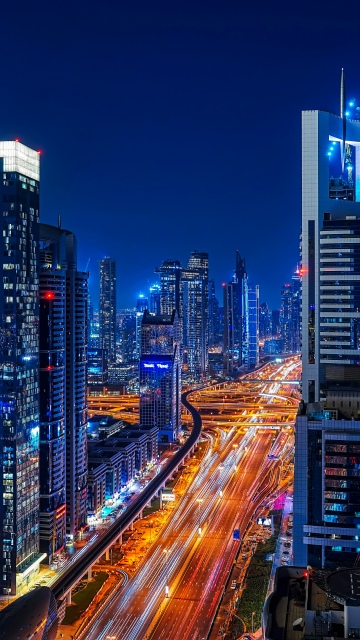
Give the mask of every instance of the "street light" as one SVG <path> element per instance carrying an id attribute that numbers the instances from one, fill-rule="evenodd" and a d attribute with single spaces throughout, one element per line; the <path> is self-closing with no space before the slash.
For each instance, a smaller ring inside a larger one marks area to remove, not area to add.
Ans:
<path id="1" fill-rule="evenodd" d="M 170 553 L 170 549 L 164 549 L 163 552 L 165 553 L 166 561 L 165 559 L 166 571 L 166 578 L 165 593 L 165 597 L 169 597 L 168 572 L 168 558 Z"/>
<path id="2" fill-rule="evenodd" d="M 252 633 L 254 633 L 254 618 L 255 612 L 252 612 Z"/>

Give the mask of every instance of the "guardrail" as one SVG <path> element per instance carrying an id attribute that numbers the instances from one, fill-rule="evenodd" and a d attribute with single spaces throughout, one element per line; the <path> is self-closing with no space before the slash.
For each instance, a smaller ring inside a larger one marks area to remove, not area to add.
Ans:
<path id="1" fill-rule="evenodd" d="M 174 455 L 158 475 L 157 474 L 142 492 L 127 509 L 106 531 L 81 557 L 76 560 L 72 566 L 68 567 L 55 583 L 51 587 L 56 599 L 62 599 L 83 576 L 92 565 L 112 546 L 122 533 L 126 530 L 143 510 L 155 494 L 164 487 L 167 480 L 190 452 L 197 442 L 200 436 L 202 428 L 202 419 L 197 410 L 188 401 L 186 397 L 194 391 L 193 389 L 182 394 L 181 399 L 183 406 L 191 413 L 193 420 L 193 427 L 190 435 L 186 442 Z"/>

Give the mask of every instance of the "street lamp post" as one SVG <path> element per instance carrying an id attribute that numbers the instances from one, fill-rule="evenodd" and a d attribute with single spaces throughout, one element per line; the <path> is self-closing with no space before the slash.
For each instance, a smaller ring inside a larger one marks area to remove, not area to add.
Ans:
<path id="1" fill-rule="evenodd" d="M 252 633 L 254 633 L 254 620 L 255 612 L 252 612 Z"/>

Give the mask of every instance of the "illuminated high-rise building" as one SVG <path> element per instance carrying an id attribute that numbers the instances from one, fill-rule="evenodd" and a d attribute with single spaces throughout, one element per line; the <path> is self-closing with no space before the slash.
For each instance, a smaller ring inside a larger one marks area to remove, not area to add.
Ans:
<path id="1" fill-rule="evenodd" d="M 46 556 L 39 554 L 39 315 L 38 292 L 39 187 L 40 173 L 39 154 L 20 142 L 0 142 L 0 168 L 1 174 L 0 193 L 3 245 L 1 265 L 0 310 L 1 339 L 0 343 L 1 363 L 0 393 L 1 397 L 0 438 L 1 452 L 0 478 L 2 491 L 0 518 L 0 537 L 2 560 L 2 569 L 0 573 L 0 593 L 5 594 L 15 594 L 17 589 L 34 572 L 38 570 L 39 562 Z"/>
<path id="2" fill-rule="evenodd" d="M 159 442 L 172 442 L 176 440 L 181 422 L 181 366 L 180 343 L 180 325 L 177 311 L 174 309 L 170 315 L 155 316 L 146 311 L 143 316 L 140 367 L 140 425 L 146 428 L 159 427 Z"/>
<path id="3" fill-rule="evenodd" d="M 291 280 L 292 298 L 291 325 L 291 353 L 299 353 L 301 349 L 301 277 L 298 268 Z"/>
<path id="4" fill-rule="evenodd" d="M 50 225 L 40 224 L 40 378 L 41 382 L 40 407 L 40 491 L 40 533 L 42 546 L 50 556 L 64 541 L 64 521 L 67 535 L 74 538 L 87 523 L 87 398 L 86 390 L 87 364 L 88 273 L 77 271 L 77 243 L 73 233 Z"/>
<path id="5" fill-rule="evenodd" d="M 183 308 L 183 289 L 181 275 L 181 263 L 177 260 L 171 260 L 167 259 L 162 263 L 161 267 L 155 269 L 155 273 L 159 274 L 160 284 L 160 311 L 161 315 L 170 315 L 175 308 L 178 312 L 181 323 L 182 320 Z"/>
<path id="6" fill-rule="evenodd" d="M 161 295 L 161 289 L 159 284 L 157 283 L 153 283 L 155 284 L 151 285 L 149 291 L 150 291 L 149 308 L 150 313 L 152 313 L 156 315 L 160 315 L 161 307 L 160 301 Z"/>
<path id="7" fill-rule="evenodd" d="M 280 324 L 280 329 L 282 341 L 282 353 L 292 353 L 292 289 L 290 283 L 285 283 L 282 288 L 281 293 L 281 299 L 280 318 L 279 316 Z"/>
<path id="8" fill-rule="evenodd" d="M 328 567 L 353 566 L 359 555 L 360 503 L 359 469 L 360 465 L 360 121 L 351 118 L 352 107 L 345 102 L 344 78 L 342 73 L 340 100 L 340 115 L 314 110 L 302 113 L 302 390 L 303 400 L 296 423 L 294 511 L 294 564 Z"/>
<path id="9" fill-rule="evenodd" d="M 186 268 L 182 269 L 182 275 L 184 298 L 184 345 L 186 352 L 187 369 L 190 377 L 193 381 L 198 381 L 208 374 L 209 327 L 209 294 L 208 281 L 209 259 L 208 254 L 204 252 L 193 251 L 191 255 Z"/>
<path id="10" fill-rule="evenodd" d="M 238 368 L 247 362 L 247 349 L 248 345 L 247 334 L 247 276 L 245 264 L 245 260 L 241 258 L 240 254 L 236 250 L 236 263 L 233 278 L 231 282 L 224 286 L 224 370 L 228 373 Z"/>
<path id="11" fill-rule="evenodd" d="M 259 286 L 247 283 L 247 309 L 246 320 L 247 326 L 246 330 L 247 340 L 247 359 L 246 364 L 248 369 L 253 369 L 259 365 Z"/>
<path id="12" fill-rule="evenodd" d="M 221 342 L 220 327 L 219 306 L 219 302 L 216 296 L 215 288 L 215 284 L 214 280 L 209 280 L 209 348 L 219 344 Z"/>
<path id="13" fill-rule="evenodd" d="M 107 350 L 109 364 L 116 363 L 116 264 L 115 260 L 105 256 L 100 262 L 100 302 L 99 325 L 99 338 L 100 348 Z"/>

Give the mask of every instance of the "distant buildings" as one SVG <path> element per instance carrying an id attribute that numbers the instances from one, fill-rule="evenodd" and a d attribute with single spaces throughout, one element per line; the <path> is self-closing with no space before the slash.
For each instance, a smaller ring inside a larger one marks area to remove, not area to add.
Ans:
<path id="1" fill-rule="evenodd" d="M 360 356 L 360 194 L 359 190 L 360 168 L 358 151 L 360 143 L 360 122 L 347 117 L 342 75 L 340 116 L 316 110 L 302 112 L 302 268 L 302 392 L 303 398 L 296 424 L 294 509 L 294 560 L 296 564 L 324 567 L 353 566 L 357 563 L 359 551 L 360 506 Z"/>
<path id="2" fill-rule="evenodd" d="M 249 369 L 253 368 L 259 364 L 259 286 L 249 284 L 244 261 L 236 251 L 236 265 L 233 280 L 223 287 L 224 299 L 224 372 L 231 373 L 244 365 Z"/>
<path id="3" fill-rule="evenodd" d="M 0 264 L 2 285 L 0 289 L 1 367 L 0 388 L 2 407 L 0 418 L 0 441 L 2 456 L 0 475 L 2 490 L 2 507 L 0 511 L 0 532 L 2 559 L 2 570 L 0 574 L 0 593 L 5 594 L 16 594 L 16 584 L 21 584 L 25 575 L 37 570 L 43 556 L 39 554 L 39 437 L 40 433 L 39 412 L 39 308 L 38 304 L 39 190 L 40 170 L 38 153 L 18 142 L 0 142 L 0 169 L 2 177 L 0 184 L 0 196 L 2 220 L 3 249 Z"/>
<path id="4" fill-rule="evenodd" d="M 198 381 L 205 377 L 208 373 L 209 325 L 209 282 L 208 271 L 209 267 L 208 254 L 196 251 L 192 251 L 187 267 L 182 267 L 178 260 L 165 260 L 160 267 L 154 270 L 159 274 L 160 284 L 160 307 L 161 315 L 170 315 L 175 308 L 179 315 L 180 337 L 180 354 L 184 364 L 184 376 L 191 381 Z"/>
<path id="5" fill-rule="evenodd" d="M 178 312 L 174 309 L 170 315 L 153 316 L 145 310 L 142 322 L 142 340 L 140 364 L 140 424 L 145 429 L 157 427 L 159 431 L 159 442 L 172 442 L 176 440 L 181 422 L 181 368 L 180 345 L 180 330 Z"/>
<path id="6" fill-rule="evenodd" d="M 116 363 L 116 265 L 115 260 L 105 256 L 100 262 L 100 301 L 99 324 L 99 347 L 107 350 L 108 356 L 108 363 L 112 364 Z"/>
<path id="7" fill-rule="evenodd" d="M 301 320 L 300 316 L 301 310 L 301 278 L 298 269 L 292 277 L 291 283 L 284 284 L 281 293 L 281 305 L 279 317 L 280 325 L 280 333 L 282 340 L 282 353 L 298 353 L 300 350 L 300 340 Z"/>

